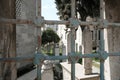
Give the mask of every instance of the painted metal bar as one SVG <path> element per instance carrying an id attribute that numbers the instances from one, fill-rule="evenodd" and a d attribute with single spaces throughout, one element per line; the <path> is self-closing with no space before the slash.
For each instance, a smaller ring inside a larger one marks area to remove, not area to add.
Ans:
<path id="1" fill-rule="evenodd" d="M 75 51 L 75 27 L 70 26 L 71 28 L 71 34 L 70 32 L 71 36 L 71 53 L 73 53 L 74 55 Z M 71 0 L 71 18 L 75 18 L 75 14 L 76 10 L 75 11 L 76 7 L 75 6 L 76 0 Z M 72 61 L 71 64 L 71 80 L 75 80 L 75 61 Z M 73 58 L 73 60 L 74 60 L 74 59 Z"/>
<path id="2" fill-rule="evenodd" d="M 75 62 L 73 62 L 75 61 L 71 62 L 71 80 L 75 80 Z"/>
<path id="3" fill-rule="evenodd" d="M 42 40 L 41 33 L 41 27 L 43 26 L 39 25 L 41 26 L 37 25 L 36 24 L 37 30 L 37 44 L 38 42 L 37 51 L 38 49 L 41 54 L 41 44 Z M 36 16 L 37 18 L 41 17 L 41 0 L 36 0 Z M 37 80 L 41 80 L 41 62 L 38 66 L 37 64 Z"/>
<path id="4" fill-rule="evenodd" d="M 103 51 L 104 51 L 104 29 L 101 29 L 100 34 L 100 49 L 98 50 Z M 104 80 L 104 59 L 100 58 L 100 80 Z M 103 3 L 105 2 L 102 0 L 100 0 L 100 18 L 102 22 L 104 19 L 104 8 L 105 8 Z M 101 52 L 100 54 L 102 55 Z M 103 27 L 102 25 L 101 27 Z"/>
<path id="5" fill-rule="evenodd" d="M 71 0 L 71 17 L 74 18 L 75 18 L 76 7 L 75 6 L 76 1 L 75 0 Z"/>
<path id="6" fill-rule="evenodd" d="M 44 23 L 47 24 L 52 24 L 50 25 L 57 24 L 69 24 L 69 21 L 64 21 L 52 20 L 44 20 Z"/>
<path id="7" fill-rule="evenodd" d="M 40 64 L 38 65 L 37 66 L 37 80 L 41 80 L 41 64 Z"/>
<path id="8" fill-rule="evenodd" d="M 41 0 L 36 0 L 36 16 L 41 16 Z"/>
<path id="9" fill-rule="evenodd" d="M 28 62 L 32 62 L 34 58 L 34 56 L 30 56 L 28 57 L 21 57 L 9 58 L 0 58 L 0 62 L 16 62 L 14 61 L 19 62 L 25 61 Z"/>
<path id="10" fill-rule="evenodd" d="M 104 20 L 104 8 L 105 10 L 104 1 L 103 0 L 100 0 L 100 19 Z"/>
<path id="11" fill-rule="evenodd" d="M 0 23 L 3 24 L 34 24 L 34 22 L 30 20 L 26 19 L 12 19 L 0 18 Z"/>
<path id="12" fill-rule="evenodd" d="M 3 24 L 30 24 L 35 25 L 34 22 L 34 21 L 26 19 L 12 19 L 0 18 L 0 23 Z M 54 24 L 64 24 L 68 25 L 70 22 L 69 21 L 65 21 L 53 20 L 44 20 L 44 23 L 47 24 L 53 25 Z M 100 24 L 100 22 L 91 22 L 79 21 L 80 25 L 90 25 L 99 26 Z M 112 26 L 116 27 L 120 27 L 120 23 L 113 23 L 109 22 L 111 23 L 105 23 L 109 26 L 108 27 Z"/>
<path id="13" fill-rule="evenodd" d="M 109 56 L 120 56 L 120 52 L 115 52 L 113 53 L 108 53 Z"/>
<path id="14" fill-rule="evenodd" d="M 48 60 L 59 60 L 68 59 L 68 56 L 64 56 L 66 55 L 62 56 L 46 56 L 45 59 Z"/>
<path id="15" fill-rule="evenodd" d="M 29 61 L 27 62 L 32 61 L 34 60 L 34 56 L 29 56 L 31 57 L 22 57 L 8 58 L 0 58 L 0 62 L 4 61 L 5 62 L 12 62 L 17 61 L 18 62 L 25 61 Z M 63 56 L 44 56 L 44 59 L 47 60 L 59 60 L 68 59 L 70 57 L 65 55 Z M 75 55 L 78 56 L 80 58 L 89 58 L 100 57 L 99 54 L 77 54 L 79 55 Z M 116 54 L 111 54 L 114 55 Z M 40 56 L 39 54 L 38 56 Z"/>
<path id="16" fill-rule="evenodd" d="M 120 27 L 120 23 L 108 23 L 108 28 L 109 26 Z"/>
<path id="17" fill-rule="evenodd" d="M 100 80 L 104 80 L 104 60 L 100 60 Z"/>
<path id="18" fill-rule="evenodd" d="M 24 61 L 28 62 L 32 62 L 34 58 L 34 56 L 30 56 L 28 57 L 22 57 L 8 58 L 0 58 L 0 62 L 4 61 L 5 62 L 15 62 L 13 61 L 19 62 Z M 74 55 L 80 58 L 91 58 L 100 57 L 100 55 L 98 53 L 94 54 L 91 53 L 87 54 L 80 54 Z M 67 59 L 70 57 L 65 55 L 63 56 L 44 56 L 45 58 L 45 60 L 60 60 Z M 117 52 L 113 53 L 107 53 L 109 57 L 110 56 L 120 56 L 120 52 Z M 73 57 L 74 57 L 74 56 L 73 55 Z"/>

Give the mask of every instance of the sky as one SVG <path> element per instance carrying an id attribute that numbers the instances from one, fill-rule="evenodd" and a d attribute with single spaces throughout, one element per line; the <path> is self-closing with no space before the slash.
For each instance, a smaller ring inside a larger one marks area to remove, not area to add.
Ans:
<path id="1" fill-rule="evenodd" d="M 58 12 L 56 8 L 55 0 L 42 0 L 42 17 L 43 15 L 44 19 L 49 20 L 59 20 L 59 17 L 56 13 Z"/>

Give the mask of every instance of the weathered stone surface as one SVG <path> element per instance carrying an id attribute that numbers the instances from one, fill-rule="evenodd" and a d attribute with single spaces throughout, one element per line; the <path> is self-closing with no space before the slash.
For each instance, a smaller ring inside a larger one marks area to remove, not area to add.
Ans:
<path id="1" fill-rule="evenodd" d="M 83 35 L 82 40 L 83 38 L 82 42 L 83 40 L 82 44 L 83 42 L 82 53 L 84 54 L 88 54 L 92 53 L 92 34 L 90 30 L 89 29 L 85 29 L 82 34 L 83 34 L 82 37 Z M 87 74 L 91 74 L 92 72 L 92 59 L 90 58 L 85 58 L 83 59 L 84 73 Z"/>
<path id="2" fill-rule="evenodd" d="M 16 27 L 16 37 L 17 43 L 16 41 L 17 45 L 17 56 L 24 56 L 33 55 L 36 49 L 37 45 L 37 31 L 36 27 L 32 25 L 22 24 L 17 24 Z M 17 0 L 16 3 L 17 4 L 16 7 L 17 7 L 16 14 L 16 18 L 19 19 L 28 19 L 34 21 L 34 20 L 36 16 L 36 9 L 35 0 Z M 28 62 L 26 63 L 27 62 L 23 62 L 21 63 L 17 63 L 17 67 L 19 68 L 26 65 L 26 64 L 30 64 Z"/>
<path id="3" fill-rule="evenodd" d="M 16 29 L 15 25 L 9 24 L 0 24 L 0 50 L 1 52 L 0 57 L 5 58 L 16 57 Z M 16 75 L 17 72 L 16 67 L 16 63 L 14 62 L 11 63 L 9 62 L 5 63 L 0 63 L 0 69 L 1 67 L 0 74 L 0 79 L 5 80 L 16 80 L 17 76 Z M 6 0 L 0 0 L 0 18 L 11 18 L 9 19 L 15 18 L 15 0 L 8 0 L 10 1 Z"/>
<path id="4" fill-rule="evenodd" d="M 87 75 L 84 74 L 84 66 L 79 64 L 80 63 L 76 63 L 75 66 L 75 80 L 99 80 L 99 74 L 95 74 Z M 61 63 L 63 71 L 63 80 L 71 80 L 71 64 L 66 63 L 68 62 L 65 62 Z"/>
<path id="5" fill-rule="evenodd" d="M 105 32 L 104 37 L 105 35 L 105 50 L 109 53 L 116 52 L 120 52 L 120 34 L 119 36 L 120 32 L 120 28 L 119 27 L 111 26 L 113 27 L 108 26 L 110 27 L 104 30 Z M 105 80 L 120 80 L 120 70 L 119 72 L 120 66 L 120 57 L 118 56 L 116 57 L 111 57 L 107 58 L 107 60 L 105 62 Z M 110 22 L 120 22 L 120 15 L 119 15 L 120 13 L 119 8 L 120 10 L 119 2 L 120 4 L 120 0 L 114 0 L 114 3 L 113 0 L 105 0 L 106 9 L 105 11 L 106 15 L 106 19 Z"/>

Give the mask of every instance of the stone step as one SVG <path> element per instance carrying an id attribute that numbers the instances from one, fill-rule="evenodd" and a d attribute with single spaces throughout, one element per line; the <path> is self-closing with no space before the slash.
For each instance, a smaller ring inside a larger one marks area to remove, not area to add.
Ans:
<path id="1" fill-rule="evenodd" d="M 89 75 L 84 75 L 84 69 L 83 65 L 82 65 L 78 63 L 76 63 L 75 66 L 75 79 L 78 80 L 99 80 L 99 74 L 93 73 Z M 71 64 L 66 63 L 68 62 L 65 62 L 61 63 L 63 70 L 63 77 L 64 79 L 62 80 L 71 80 Z"/>

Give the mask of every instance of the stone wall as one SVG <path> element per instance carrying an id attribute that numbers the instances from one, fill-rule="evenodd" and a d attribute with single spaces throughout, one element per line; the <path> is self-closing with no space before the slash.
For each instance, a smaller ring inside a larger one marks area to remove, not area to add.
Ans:
<path id="1" fill-rule="evenodd" d="M 104 33 L 105 39 L 104 37 L 105 41 L 105 49 L 108 53 L 119 52 L 120 52 L 120 34 L 119 36 L 120 32 L 120 27 L 110 26 L 108 26 L 110 27 L 104 30 L 106 32 Z M 120 70 L 119 72 L 120 66 L 120 56 L 112 56 L 108 58 L 107 59 L 105 62 L 105 80 L 120 80 Z M 106 19 L 110 22 L 115 22 L 120 23 L 120 15 L 119 15 L 120 13 L 119 8 L 120 10 L 119 2 L 120 4 L 120 0 L 114 0 L 114 3 L 113 0 L 105 0 L 105 4 L 106 8 L 105 12 L 106 14 Z"/>
<path id="2" fill-rule="evenodd" d="M 35 26 L 31 25 L 23 24 L 17 24 L 16 27 L 16 35 L 17 43 L 16 41 L 17 49 L 17 56 L 26 56 L 33 55 L 35 51 L 37 44 L 37 34 L 36 30 L 37 30 Z M 36 16 L 36 13 L 35 6 L 36 8 L 35 3 L 36 3 L 35 0 L 16 0 L 16 18 L 19 19 L 28 19 L 33 21 L 34 20 Z M 28 63 L 23 62 L 22 63 L 18 63 L 18 67 L 21 67 L 27 65 L 25 64 L 30 64 L 27 62 Z"/>

